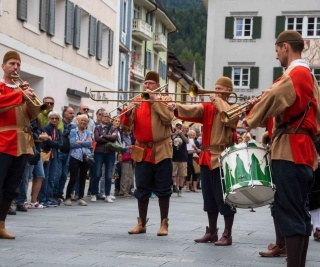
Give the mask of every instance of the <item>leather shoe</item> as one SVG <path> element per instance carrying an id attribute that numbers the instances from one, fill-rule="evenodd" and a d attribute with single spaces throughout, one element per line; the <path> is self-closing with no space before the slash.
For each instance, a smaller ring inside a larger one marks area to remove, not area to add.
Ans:
<path id="1" fill-rule="evenodd" d="M 211 235 L 209 227 L 207 225 L 206 230 L 206 231 L 203 237 L 193 240 L 197 243 L 205 243 L 209 242 L 213 243 L 217 241 L 218 239 L 218 229 L 216 229 L 216 231 L 214 235 Z"/>
<path id="2" fill-rule="evenodd" d="M 221 238 L 216 242 L 214 244 L 217 246 L 227 246 L 232 245 L 232 237 L 229 233 L 227 229 L 225 229 L 223 234 Z"/>
<path id="3" fill-rule="evenodd" d="M 320 241 L 320 228 L 316 228 L 316 230 L 313 235 L 314 239 L 314 240 L 319 241 Z"/>
<path id="4" fill-rule="evenodd" d="M 268 251 L 263 252 L 259 252 L 259 255 L 263 257 L 285 257 L 287 256 L 286 247 L 283 247 L 281 250 L 276 244 L 270 243 L 268 246 Z"/>

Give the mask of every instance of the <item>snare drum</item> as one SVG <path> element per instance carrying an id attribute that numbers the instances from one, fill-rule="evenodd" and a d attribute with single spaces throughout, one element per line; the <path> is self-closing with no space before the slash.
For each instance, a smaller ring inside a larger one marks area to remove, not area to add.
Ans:
<path id="1" fill-rule="evenodd" d="M 221 169 L 221 179 L 224 198 L 225 202 L 235 207 L 242 208 L 252 208 L 266 205 L 272 202 L 274 196 L 275 188 L 272 182 L 267 150 L 260 144 L 254 142 L 242 143 L 228 148 L 223 151 L 219 158 Z"/>

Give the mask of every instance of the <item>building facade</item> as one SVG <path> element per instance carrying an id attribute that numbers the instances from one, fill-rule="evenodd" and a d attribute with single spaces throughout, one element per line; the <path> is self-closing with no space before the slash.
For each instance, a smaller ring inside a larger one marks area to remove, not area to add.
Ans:
<path id="1" fill-rule="evenodd" d="M 101 105 L 88 97 L 88 91 L 93 90 L 118 90 L 118 79 L 119 29 L 119 12 L 120 8 L 118 0 L 0 0 L 0 55 L 2 56 L 9 50 L 16 50 L 21 54 L 22 62 L 20 75 L 22 79 L 28 81 L 40 99 L 47 95 L 55 98 L 55 110 L 60 111 L 66 106 L 70 105 L 77 111 L 82 102 L 89 104 L 91 116 Z M 115 103 L 107 103 L 106 109 L 112 109 Z"/>
<path id="2" fill-rule="evenodd" d="M 305 40 L 305 47 L 302 57 L 308 61 L 313 73 L 320 84 L 320 0 L 308 0 L 304 1 L 294 0 L 290 1 L 280 0 L 261 1 L 249 0 L 236 1 L 232 0 L 203 0 L 208 15 L 207 26 L 206 68 L 205 83 L 205 87 L 209 89 L 214 87 L 214 83 L 217 78 L 222 75 L 228 76 L 233 80 L 234 86 L 234 92 L 241 96 L 246 100 L 261 94 L 262 90 L 270 87 L 275 79 L 281 75 L 283 70 L 276 58 L 274 44 L 278 34 L 284 30 L 291 29 L 300 32 Z"/>

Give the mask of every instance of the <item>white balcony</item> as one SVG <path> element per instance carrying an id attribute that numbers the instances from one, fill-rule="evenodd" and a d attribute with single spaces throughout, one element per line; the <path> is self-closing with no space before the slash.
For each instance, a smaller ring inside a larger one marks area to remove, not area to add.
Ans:
<path id="1" fill-rule="evenodd" d="M 154 44 L 153 42 L 154 49 L 156 49 L 160 52 L 166 52 L 167 50 L 167 37 L 162 33 L 154 33 L 153 35 L 154 41 L 153 39 Z"/>
<path id="2" fill-rule="evenodd" d="M 138 78 L 143 79 L 144 77 L 144 66 L 142 64 L 137 61 L 136 61 L 131 64 L 133 64 L 133 68 L 132 70 L 135 78 Z"/>
<path id="3" fill-rule="evenodd" d="M 152 27 L 146 22 L 141 19 L 133 19 L 132 31 L 132 35 L 144 41 L 150 41 L 152 38 Z"/>

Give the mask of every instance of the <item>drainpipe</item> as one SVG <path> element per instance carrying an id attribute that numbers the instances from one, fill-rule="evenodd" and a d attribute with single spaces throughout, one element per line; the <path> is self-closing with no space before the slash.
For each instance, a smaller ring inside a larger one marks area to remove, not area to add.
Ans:
<path id="1" fill-rule="evenodd" d="M 146 55 L 147 51 L 147 41 L 143 41 L 145 42 L 145 65 L 144 72 L 144 76 L 146 75 L 146 71 L 147 59 Z M 150 11 L 146 13 L 146 18 L 148 15 L 149 14 L 150 14 L 154 12 L 158 9 L 158 7 L 155 3 L 155 9 Z M 153 36 L 152 37 L 153 39 Z"/>

